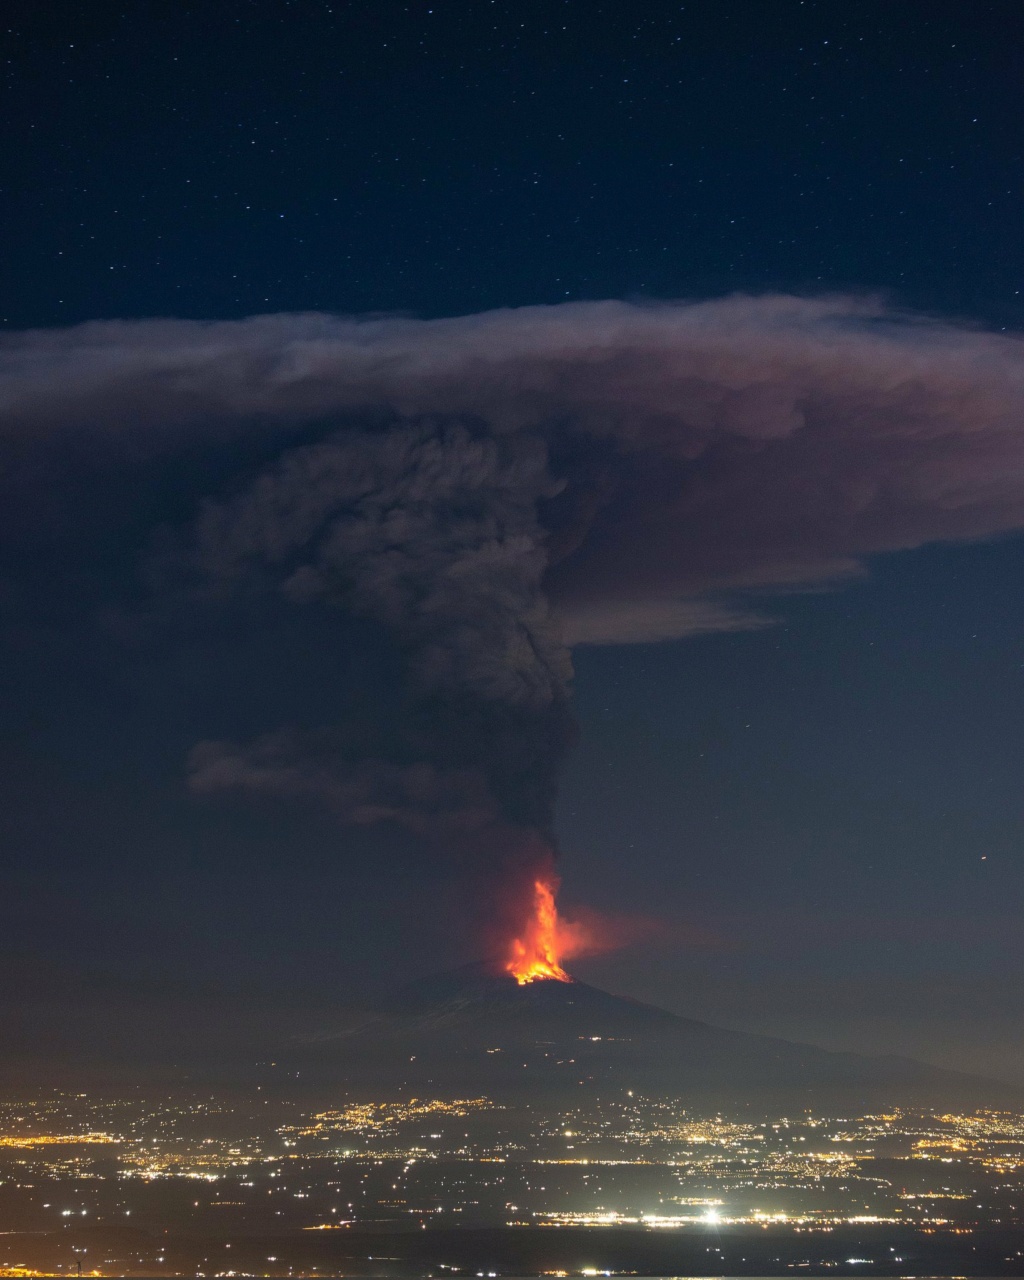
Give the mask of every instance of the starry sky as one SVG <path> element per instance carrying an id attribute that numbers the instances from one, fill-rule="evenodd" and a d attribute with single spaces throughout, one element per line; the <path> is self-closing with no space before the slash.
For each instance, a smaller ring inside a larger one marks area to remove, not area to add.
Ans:
<path id="1" fill-rule="evenodd" d="M 4 19 L 1 334 L 119 319 L 233 320 L 280 312 L 454 317 L 514 306 L 716 298 L 734 293 L 869 296 L 978 332 L 1010 336 L 1024 327 L 1020 6 L 947 0 L 585 3 L 580 0 L 391 3 L 95 3 L 61 18 L 16 0 Z M 901 1053 L 1021 1080 L 1024 787 L 1024 543 L 995 524 L 978 535 L 867 554 L 862 576 L 779 593 L 759 608 L 770 624 L 642 644 L 580 645 L 573 654 L 577 739 L 555 812 L 565 908 L 624 916 L 624 947 L 574 965 L 581 978 L 712 1022 L 848 1048 Z M 426 856 L 403 833 L 341 826 L 322 806 L 195 794 L 186 783 L 188 753 L 204 739 L 250 739 L 283 723 L 308 721 L 346 689 L 388 690 L 391 660 L 350 621 L 261 602 L 227 618 L 163 617 L 162 549 L 204 495 L 272 457 L 270 444 L 144 458 L 132 472 L 133 502 L 110 459 L 122 446 L 71 439 L 44 457 L 24 448 L 4 486 L 0 857 L 1 1007 L 35 1033 L 24 1003 L 157 1001 L 196 991 L 243 1003 L 340 1004 L 474 955 L 457 868 Z"/>

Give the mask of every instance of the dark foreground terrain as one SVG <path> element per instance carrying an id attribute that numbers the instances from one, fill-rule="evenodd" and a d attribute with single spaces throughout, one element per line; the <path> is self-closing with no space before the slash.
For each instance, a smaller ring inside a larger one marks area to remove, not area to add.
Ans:
<path id="1" fill-rule="evenodd" d="M 737 1101 L 839 1108 L 923 1104 L 1018 1106 L 1021 1091 L 999 1082 L 946 1070 L 903 1057 L 831 1052 L 810 1045 L 723 1029 L 637 1001 L 621 998 L 582 982 L 539 981 L 522 987 L 502 971 L 479 964 L 422 980 L 404 989 L 362 1022 L 339 1033 L 324 1032 L 275 1047 L 276 1060 L 291 1063 L 309 1083 L 381 1086 L 383 1082 L 421 1092 L 443 1087 L 461 1093 L 516 1096 L 574 1097 L 579 1086 L 689 1095 L 707 1105 L 734 1107 Z"/>
<path id="2" fill-rule="evenodd" d="M 31 1096 L 53 1087 L 73 1092 L 166 1087 L 172 1092 L 206 1086 L 219 1093 L 263 1087 L 286 1076 L 313 1094 L 333 1097 L 339 1090 L 371 1096 L 489 1097 L 514 1103 L 572 1104 L 584 1092 L 629 1091 L 687 1099 L 694 1108 L 734 1110 L 738 1107 L 854 1114 L 896 1106 L 987 1107 L 1024 1111 L 1024 1091 L 1011 1084 L 952 1071 L 900 1056 L 827 1051 L 816 1046 L 721 1028 L 578 982 L 545 981 L 522 987 L 490 965 L 478 964 L 422 979 L 381 1002 L 284 1006 L 191 993 L 140 993 L 133 1004 L 107 998 L 102 990 L 68 988 L 59 972 L 41 977 L 16 968 L 0 982 L 0 1096 Z"/>
<path id="3" fill-rule="evenodd" d="M 354 1230 L 277 1234 L 232 1241 L 106 1228 L 0 1235 L 0 1274 L 76 1274 L 81 1261 L 83 1274 L 141 1276 L 503 1276 L 623 1274 L 655 1276 L 856 1275 L 881 1276 L 1018 1276 L 1024 1273 L 1024 1230 L 969 1232 L 923 1232 L 864 1226 L 820 1232 L 775 1227 L 671 1230 L 518 1228 L 486 1230 L 435 1229 L 382 1234 Z"/>
<path id="4" fill-rule="evenodd" d="M 159 1086 L 105 1079 L 101 1058 L 77 1060 L 74 1087 L 45 1087 L 38 1079 L 0 1092 L 0 1276 L 280 1276 L 781 1275 L 1024 1276 L 1024 1108 L 1015 1089 L 904 1059 L 830 1053 L 805 1045 L 722 1030 L 577 983 L 545 982 L 525 988 L 477 966 L 417 984 L 358 1017 L 266 1036 L 274 1047 L 247 1061 L 197 1052 Z"/>

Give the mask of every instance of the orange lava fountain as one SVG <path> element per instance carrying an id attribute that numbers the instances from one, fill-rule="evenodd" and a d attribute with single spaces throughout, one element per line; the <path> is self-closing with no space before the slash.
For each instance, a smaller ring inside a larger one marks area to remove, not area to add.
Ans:
<path id="1" fill-rule="evenodd" d="M 534 896 L 533 911 L 522 936 L 513 941 L 506 969 L 521 986 L 539 980 L 554 980 L 571 983 L 571 978 L 559 963 L 561 929 L 555 899 L 556 884 L 539 878 L 534 883 Z"/>

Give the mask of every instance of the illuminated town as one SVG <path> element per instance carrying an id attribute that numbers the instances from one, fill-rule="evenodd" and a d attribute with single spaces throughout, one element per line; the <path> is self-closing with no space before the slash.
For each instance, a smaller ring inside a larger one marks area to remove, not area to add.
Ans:
<path id="1" fill-rule="evenodd" d="M 482 1098 L 338 1099 L 334 1106 L 308 1108 L 283 1090 L 261 1085 L 244 1102 L 207 1095 L 181 1099 L 58 1093 L 0 1104 L 0 1266 L 3 1274 L 251 1274 L 253 1241 L 280 1240 L 259 1258 L 259 1275 L 329 1274 L 331 1267 L 304 1264 L 306 1233 L 338 1233 L 350 1248 L 362 1233 L 434 1232 L 447 1228 L 512 1229 L 630 1228 L 693 1237 L 719 1253 L 736 1228 L 823 1237 L 853 1228 L 949 1238 L 1016 1228 L 1024 1221 L 1024 1115 L 984 1110 L 965 1114 L 897 1111 L 868 1115 L 715 1115 L 694 1113 L 680 1100 L 633 1096 L 594 1098 L 568 1109 L 521 1108 Z"/>

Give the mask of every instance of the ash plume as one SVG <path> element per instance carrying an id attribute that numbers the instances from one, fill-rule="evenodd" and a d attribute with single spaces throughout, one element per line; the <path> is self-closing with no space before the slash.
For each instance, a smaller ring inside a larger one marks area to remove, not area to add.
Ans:
<path id="1" fill-rule="evenodd" d="M 405 654 L 409 689 L 398 737 L 399 761 L 324 759 L 304 768 L 296 741 L 263 740 L 251 749 L 205 744 L 193 757 L 192 786 L 203 791 L 221 785 L 322 795 L 336 811 L 357 822 L 387 818 L 421 831 L 435 827 L 446 836 L 503 820 L 551 833 L 557 767 L 572 738 L 566 699 L 571 670 L 568 653 L 550 622 L 541 582 L 548 563 L 538 504 L 557 493 L 541 439 L 527 435 L 495 437 L 442 421 L 336 434 L 321 443 L 293 450 L 228 504 L 207 503 L 194 529 L 196 560 L 210 578 L 231 585 L 253 573 L 299 604 L 318 599 L 382 625 Z"/>
<path id="2" fill-rule="evenodd" d="M 403 686 L 385 734 L 367 737 L 326 714 L 318 734 L 271 726 L 254 742 L 201 742 L 191 756 L 191 784 L 198 792 L 237 789 L 323 801 L 346 823 L 394 822 L 466 857 L 522 870 L 549 856 L 558 773 L 573 738 L 569 693 L 573 645 L 660 642 L 709 631 L 767 625 L 774 593 L 842 584 L 878 554 L 939 542 L 988 538 L 1024 529 L 1024 348 L 1019 338 L 900 313 L 872 299 L 769 296 L 687 304 L 576 303 L 437 320 L 285 315 L 231 322 L 127 321 L 0 337 L 0 447 L 22 465 L 83 440 L 127 470 L 201 447 L 214 453 L 258 445 L 259 462 L 221 469 L 206 487 L 191 473 L 193 515 L 180 539 L 189 570 L 208 592 L 268 592 L 298 610 L 324 606 L 378 626 L 402 656 Z"/>

